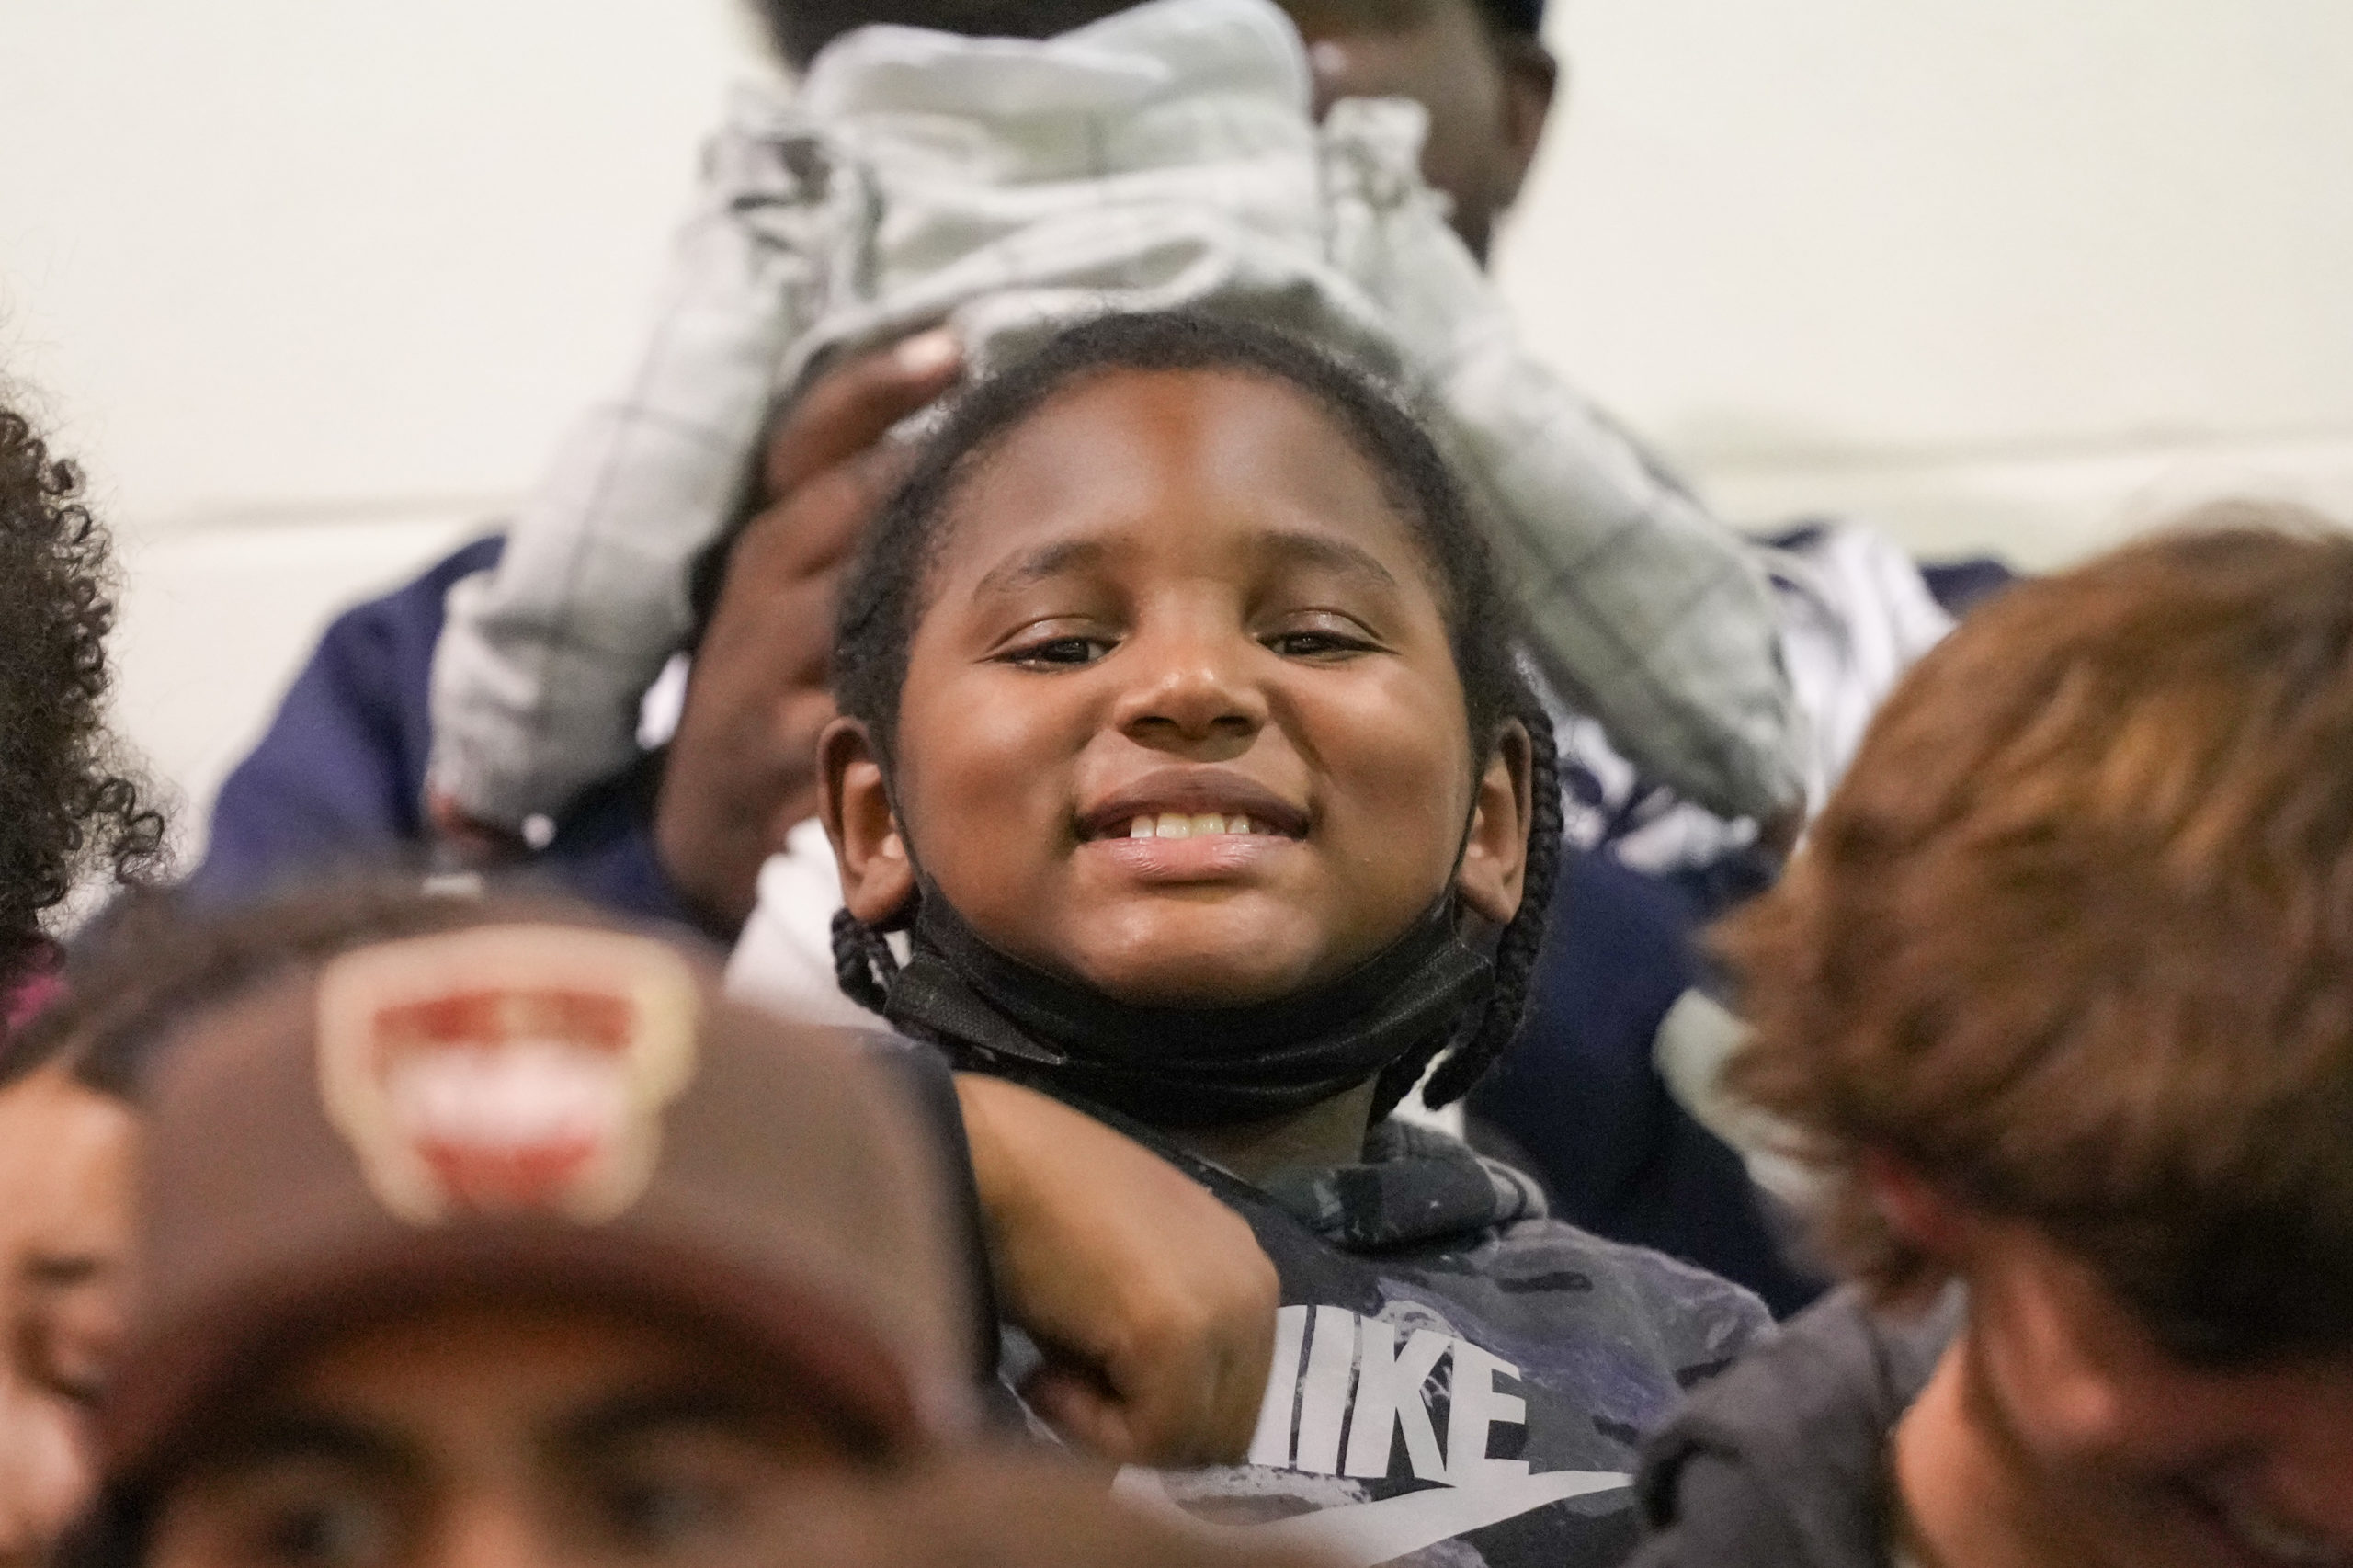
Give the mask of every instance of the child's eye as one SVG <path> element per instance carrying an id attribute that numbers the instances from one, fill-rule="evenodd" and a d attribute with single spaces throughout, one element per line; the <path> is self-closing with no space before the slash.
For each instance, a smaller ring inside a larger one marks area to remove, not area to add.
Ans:
<path id="1" fill-rule="evenodd" d="M 1079 636 L 1061 636 L 1023 644 L 1008 651 L 1001 656 L 1005 661 L 1028 667 L 1063 667 L 1082 665 L 1095 662 L 1109 653 L 1113 645 L 1108 639 Z"/>
<path id="2" fill-rule="evenodd" d="M 1377 649 L 1378 644 L 1365 637 L 1326 629 L 1306 629 L 1276 633 L 1265 639 L 1265 645 L 1278 655 L 1288 658 L 1316 659 L 1336 659 Z"/>

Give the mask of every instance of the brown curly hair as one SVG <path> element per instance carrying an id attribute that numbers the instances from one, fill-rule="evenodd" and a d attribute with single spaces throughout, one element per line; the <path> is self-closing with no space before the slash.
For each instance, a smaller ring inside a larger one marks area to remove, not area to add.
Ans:
<path id="1" fill-rule="evenodd" d="M 1942 1267 L 1881 1214 L 1864 1166 L 1889 1158 L 1979 1210 L 2031 1223 L 2085 1263 L 2177 1355 L 2225 1361 L 2353 1346 L 2353 539 L 2293 508 L 2240 504 L 2062 575 L 2014 587 L 1977 611 L 1902 683 L 1781 883 L 1719 931 L 1753 1033 L 1727 1067 L 1725 1086 L 1793 1130 L 1791 1153 L 1826 1176 L 1821 1238 L 1836 1264 L 1884 1298 L 1918 1298 L 1939 1283 Z"/>
<path id="2" fill-rule="evenodd" d="M 43 916 L 64 900 L 85 872 L 103 867 L 119 881 L 138 881 L 161 865 L 164 820 L 142 803 L 138 787 L 115 766 L 103 710 L 110 674 L 104 642 L 114 619 L 108 539 L 81 499 L 81 476 L 74 464 L 55 459 L 22 414 L 0 405 L 0 991 L 13 985 L 47 949 Z"/>

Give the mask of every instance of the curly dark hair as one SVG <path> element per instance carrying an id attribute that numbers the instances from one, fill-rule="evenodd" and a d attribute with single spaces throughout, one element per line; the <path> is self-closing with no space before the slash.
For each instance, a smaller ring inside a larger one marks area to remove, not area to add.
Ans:
<path id="1" fill-rule="evenodd" d="M 1471 517 L 1453 476 L 1432 437 L 1391 390 L 1304 340 L 1269 327 L 1187 312 L 1111 314 L 1077 325 L 963 396 L 874 524 L 842 595 L 833 660 L 835 696 L 843 713 L 865 721 L 885 767 L 890 767 L 909 646 L 925 605 L 926 576 L 960 491 L 1017 429 L 1062 394 L 1095 378 L 1124 371 L 1225 371 L 1282 385 L 1309 400 L 1368 461 L 1437 572 L 1457 671 L 1464 691 L 1474 767 L 1483 766 L 1507 722 L 1518 722 L 1530 739 L 1533 813 L 1521 904 L 1498 941 L 1495 987 L 1484 1012 L 1424 1087 L 1425 1102 L 1437 1108 L 1461 1096 L 1506 1049 L 1521 1024 L 1559 864 L 1563 823 L 1553 728 L 1513 654 L 1518 616 L 1495 574 L 1486 540 Z M 847 994 L 879 1011 L 884 949 L 876 934 L 836 916 L 836 969 Z M 1429 1054 L 1396 1062 L 1381 1076 L 1374 1117 L 1387 1114 L 1420 1077 Z"/>
<path id="2" fill-rule="evenodd" d="M 81 499 L 80 471 L 51 454 L 27 417 L 0 406 L 0 988 L 14 983 L 45 949 L 44 914 L 63 902 L 84 874 L 103 865 L 119 881 L 138 881 L 161 864 L 164 819 L 142 804 L 138 787 L 117 767 L 102 713 L 110 674 L 104 642 L 114 619 L 108 539 Z"/>

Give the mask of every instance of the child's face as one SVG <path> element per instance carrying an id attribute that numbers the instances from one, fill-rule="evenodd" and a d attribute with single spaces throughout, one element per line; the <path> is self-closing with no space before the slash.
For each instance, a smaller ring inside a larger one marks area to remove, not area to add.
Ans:
<path id="1" fill-rule="evenodd" d="M 1475 759 L 1433 569 L 1369 465 L 1315 406 L 1290 388 L 1240 372 L 1115 372 L 1077 383 L 1008 435 L 952 502 L 912 642 L 895 740 L 895 796 L 916 860 L 971 926 L 999 949 L 1131 1002 L 1215 1006 L 1268 1000 L 1337 976 L 1392 941 L 1453 882 L 1478 914 L 1500 923 L 1517 908 L 1528 821 L 1525 736 Z M 915 888 L 912 870 L 866 738 L 845 722 L 824 743 L 827 809 L 852 911 L 871 923 L 900 912 Z"/>

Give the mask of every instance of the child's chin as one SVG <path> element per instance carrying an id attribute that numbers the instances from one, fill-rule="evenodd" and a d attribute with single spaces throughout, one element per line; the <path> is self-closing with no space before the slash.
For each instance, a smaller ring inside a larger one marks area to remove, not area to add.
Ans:
<path id="1" fill-rule="evenodd" d="M 1116 953 L 1100 953 L 1086 967 L 1087 983 L 1116 999 L 1137 1006 L 1196 1007 L 1240 1006 L 1278 999 L 1313 983 L 1313 963 L 1286 950 L 1288 945 L 1254 937 L 1205 945 L 1196 940 L 1180 945 L 1172 935 L 1166 941 L 1148 941 Z"/>

